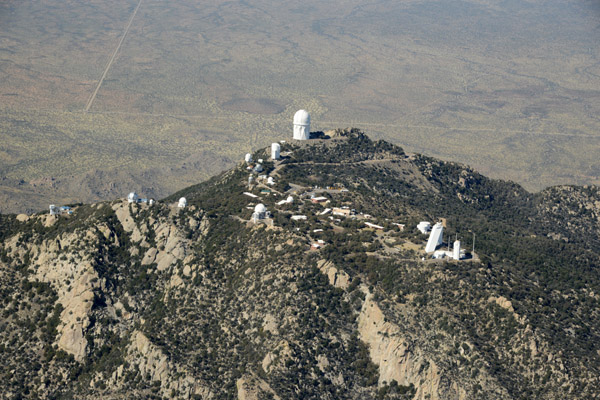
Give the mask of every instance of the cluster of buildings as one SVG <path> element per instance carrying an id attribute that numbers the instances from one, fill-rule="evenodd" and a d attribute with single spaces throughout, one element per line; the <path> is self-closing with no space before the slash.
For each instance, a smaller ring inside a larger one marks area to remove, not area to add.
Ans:
<path id="1" fill-rule="evenodd" d="M 137 193 L 134 192 L 130 192 L 127 198 L 128 203 L 138 203 L 147 204 L 151 206 L 155 203 L 155 200 L 151 198 L 150 199 L 146 198 L 140 198 Z"/>
<path id="2" fill-rule="evenodd" d="M 256 185 L 263 185 L 259 194 L 272 194 L 272 190 L 264 185 L 275 186 L 275 179 L 264 172 L 263 159 L 258 159 L 255 163 L 251 153 L 245 155 L 244 160 L 250 173 L 248 180 L 249 191 L 242 193 L 255 200 L 259 200 L 258 204 L 250 203 L 247 208 L 252 210 L 251 222 L 255 224 L 260 223 L 273 224 L 271 212 L 267 208 L 260 200 L 260 196 L 251 192 Z M 445 225 L 445 219 L 433 225 L 427 221 L 420 221 L 416 228 L 423 234 L 430 234 L 424 249 L 426 254 L 433 259 L 447 259 L 460 260 L 466 257 L 459 240 L 454 241 L 452 248 L 443 249 L 443 233 Z M 324 209 L 316 214 L 322 216 L 331 213 L 329 217 L 333 222 L 342 222 L 334 216 L 352 218 L 371 219 L 371 215 L 357 214 L 356 210 L 346 206 L 333 207 L 328 205 L 332 202 L 329 198 L 322 195 L 323 192 L 336 193 L 349 191 L 337 183 L 334 187 L 328 187 L 324 190 L 315 187 L 314 191 L 304 192 L 303 196 L 310 196 L 310 203 L 323 205 Z M 293 140 L 310 140 L 310 114 L 305 110 L 300 110 L 294 114 L 293 123 Z M 282 140 L 278 143 L 272 143 L 270 150 L 270 159 L 276 162 L 282 159 L 281 144 L 286 142 Z M 143 199 L 133 192 L 127 197 L 128 203 L 146 203 L 150 205 L 154 204 L 154 199 Z M 59 208 L 51 204 L 50 213 L 54 215 L 64 212 L 72 212 L 67 206 Z M 363 221 L 366 228 L 380 231 L 384 231 L 385 227 L 369 221 Z M 289 195 L 274 204 L 278 206 L 293 204 L 295 200 L 293 196 Z M 308 219 L 307 215 L 293 214 L 289 218 L 294 221 L 304 221 Z M 311 250 L 317 250 L 326 244 L 323 240 L 318 240 L 311 244 Z M 181 197 L 177 204 L 178 209 L 187 207 L 187 201 L 185 197 Z M 404 231 L 405 224 L 393 223 L 400 231 Z M 314 233 L 322 232 L 324 229 L 313 229 Z"/>
<path id="3" fill-rule="evenodd" d="M 154 205 L 157 202 L 152 198 L 140 198 L 137 193 L 133 192 L 131 192 L 127 197 L 127 199 L 128 203 L 141 204 L 146 204 L 150 206 Z M 185 197 L 181 197 L 178 201 L 177 207 L 179 208 L 183 208 L 187 207 L 187 200 Z"/>
<path id="4" fill-rule="evenodd" d="M 423 234 L 430 234 L 424 249 L 428 257 L 435 259 L 447 259 L 460 260 L 466 257 L 459 240 L 454 241 L 452 249 L 444 249 L 443 235 L 445 219 L 433 225 L 427 221 L 421 221 L 416 228 Z M 331 200 L 321 194 L 323 190 L 315 187 L 315 191 L 304 193 L 310 195 L 310 203 L 323 205 L 324 209 L 315 215 L 322 216 L 330 214 L 329 218 L 334 222 L 342 221 L 336 217 L 358 218 L 366 220 L 372 217 L 364 214 L 357 214 L 356 210 L 346 206 L 330 207 Z M 262 173 L 264 169 L 262 165 L 263 160 L 259 159 L 257 163 L 253 164 L 252 154 L 247 154 L 245 160 L 251 173 L 248 179 L 249 190 L 256 184 L 274 185 L 274 178 Z M 310 114 L 304 110 L 299 110 L 293 117 L 293 140 L 310 140 Z M 251 203 L 248 208 L 254 207 L 251 219 L 253 223 L 267 223 L 272 225 L 272 221 L 266 221 L 272 216 L 264 204 L 260 203 L 255 206 Z M 281 143 L 271 143 L 271 160 L 276 161 L 281 160 Z M 384 231 L 385 227 L 373 222 L 363 221 L 366 228 L 380 231 Z M 342 185 L 337 185 L 333 187 L 327 187 L 324 191 L 330 193 L 337 192 L 348 192 Z M 275 203 L 278 207 L 294 203 L 294 198 L 289 196 Z M 290 219 L 294 221 L 304 221 L 308 219 L 307 215 L 295 214 L 291 212 Z M 317 242 L 311 244 L 311 249 L 316 250 L 326 244 Z M 254 199 L 259 199 L 259 196 L 248 191 L 243 193 Z M 400 223 L 392 223 L 401 231 L 405 230 L 405 225 Z M 271 189 L 262 189 L 260 194 L 271 194 Z M 323 229 L 315 229 L 314 232 L 321 231 Z M 296 189 L 297 194 L 301 193 Z"/>
<path id="5" fill-rule="evenodd" d="M 451 251 L 448 243 L 448 250 L 441 249 L 443 242 L 443 233 L 445 222 L 438 222 L 432 226 L 430 222 L 422 221 L 417 225 L 417 229 L 423 233 L 429 232 L 429 237 L 424 251 L 433 258 L 436 259 L 447 259 L 460 260 L 465 258 L 465 251 L 461 247 L 461 243 L 459 240 L 455 240 Z"/>
<path id="6" fill-rule="evenodd" d="M 49 211 L 50 215 L 54 216 L 65 215 L 70 215 L 74 212 L 70 206 L 58 206 L 51 204 L 53 205 L 49 205 Z"/>

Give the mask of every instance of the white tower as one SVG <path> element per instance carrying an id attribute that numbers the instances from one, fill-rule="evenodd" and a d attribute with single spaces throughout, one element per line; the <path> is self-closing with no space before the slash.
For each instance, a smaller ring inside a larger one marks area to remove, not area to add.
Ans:
<path id="1" fill-rule="evenodd" d="M 187 201 L 185 197 L 181 197 L 179 200 L 178 205 L 179 208 L 185 208 L 187 205 Z"/>
<path id="2" fill-rule="evenodd" d="M 249 153 L 248 152 L 245 156 L 245 162 L 247 163 L 251 163 L 252 161 L 252 155 Z"/>
<path id="3" fill-rule="evenodd" d="M 57 215 L 59 212 L 59 208 L 57 206 L 53 205 L 49 205 L 49 209 L 50 215 Z"/>
<path id="4" fill-rule="evenodd" d="M 293 121 L 294 128 L 293 129 L 293 139 L 298 140 L 308 140 L 310 137 L 310 117 L 309 113 L 305 110 L 300 110 L 295 113 Z"/>
<path id="5" fill-rule="evenodd" d="M 442 244 L 443 228 L 443 224 L 439 222 L 434 225 L 432 229 L 425 249 L 426 253 L 433 253 L 437 247 Z"/>
<path id="6" fill-rule="evenodd" d="M 279 143 L 272 143 L 271 150 L 271 158 L 274 160 L 276 160 L 280 159 L 280 151 L 281 147 Z"/>
<path id="7" fill-rule="evenodd" d="M 456 240 L 453 245 L 453 259 L 456 260 L 460 260 L 460 246 L 461 244 L 459 240 Z"/>

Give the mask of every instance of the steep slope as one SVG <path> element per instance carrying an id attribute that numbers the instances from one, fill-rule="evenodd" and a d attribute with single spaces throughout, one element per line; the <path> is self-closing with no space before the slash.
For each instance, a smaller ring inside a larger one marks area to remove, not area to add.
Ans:
<path id="1" fill-rule="evenodd" d="M 600 363 L 598 244 L 600 198 L 596 188 L 562 187 L 531 195 L 514 183 L 489 180 L 465 166 L 406 153 L 387 142 L 373 141 L 356 130 L 330 132 L 331 138 L 283 144 L 283 160 L 263 163 L 264 173 L 276 181 L 271 187 L 259 177 L 249 188 L 246 164 L 177 193 L 153 206 L 119 201 L 78 206 L 70 216 L 0 216 L 0 287 L 4 309 L 1 318 L 0 351 L 6 362 L 0 368 L 3 398 L 204 398 L 445 399 L 598 398 Z M 446 219 L 445 239 L 459 235 L 469 246 L 476 237 L 475 253 L 460 261 L 424 259 L 423 236 L 415 227 L 418 221 Z M 253 223 L 251 215 L 257 203 L 264 203 L 273 216 Z M 183 210 L 174 204 L 183 195 L 189 204 Z M 254 159 L 267 158 L 265 149 L 254 154 Z"/>

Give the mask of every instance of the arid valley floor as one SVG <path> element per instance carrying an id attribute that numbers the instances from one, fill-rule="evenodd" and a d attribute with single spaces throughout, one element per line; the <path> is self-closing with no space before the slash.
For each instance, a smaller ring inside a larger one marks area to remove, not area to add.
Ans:
<path id="1" fill-rule="evenodd" d="M 0 1 L 0 213 L 45 209 L 49 202 L 61 203 L 114 198 L 134 190 L 157 198 L 204 179 L 236 163 L 245 152 L 291 136 L 291 117 L 298 108 L 310 110 L 314 130 L 353 126 L 417 152 L 466 163 L 493 177 L 514 180 L 532 191 L 554 184 L 600 184 L 600 57 L 600 7 L 594 1 L 443 1 L 303 2 L 263 0 L 201 3 L 188 0 L 166 2 L 153 0 L 103 1 Z"/>

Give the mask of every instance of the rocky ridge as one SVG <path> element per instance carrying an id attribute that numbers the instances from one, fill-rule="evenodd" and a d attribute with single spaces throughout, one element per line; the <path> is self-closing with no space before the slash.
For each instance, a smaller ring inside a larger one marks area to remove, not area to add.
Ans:
<path id="1" fill-rule="evenodd" d="M 334 139 L 285 144 L 286 158 L 263 166 L 277 184 L 247 187 L 247 168 L 243 164 L 206 182 L 179 192 L 152 207 L 120 200 L 76 207 L 72 216 L 0 215 L 0 294 L 5 309 L 1 317 L 0 352 L 9 362 L 0 368 L 3 398 L 217 398 L 446 399 L 595 398 L 599 397 L 598 299 L 598 191 L 594 188 L 555 188 L 533 195 L 513 184 L 489 180 L 464 166 L 404 153 L 402 149 L 384 142 L 375 142 L 356 130 L 338 131 Z M 458 262 L 421 260 L 422 237 L 415 228 L 417 220 L 443 218 L 447 221 L 449 238 L 472 230 L 478 237 L 477 259 Z M 357 209 L 357 218 L 320 216 L 324 206 L 309 201 L 315 186 L 347 189 L 323 191 L 330 205 Z M 271 222 L 252 224 L 250 216 L 255 201 L 242 193 L 251 190 L 274 213 Z M 176 208 L 175 199 L 186 195 L 189 207 Z M 277 206 L 279 199 L 292 194 L 295 203 Z M 364 226 L 366 220 L 385 226 L 381 232 Z M 292 221 L 292 214 L 308 215 L 307 221 Z M 310 249 L 318 237 L 323 247 Z M 266 159 L 263 149 L 253 156 Z M 405 223 L 404 232 L 393 222 Z"/>

